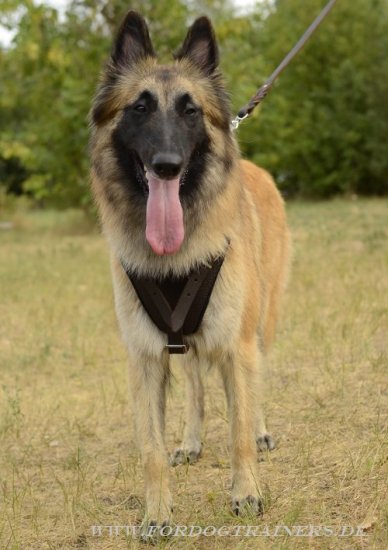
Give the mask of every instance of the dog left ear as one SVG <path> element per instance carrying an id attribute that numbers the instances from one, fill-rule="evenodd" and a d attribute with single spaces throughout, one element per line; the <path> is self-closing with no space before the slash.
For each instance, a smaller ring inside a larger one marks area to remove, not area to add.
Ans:
<path id="1" fill-rule="evenodd" d="M 219 59 L 218 49 L 214 31 L 211 22 L 207 17 L 204 16 L 197 19 L 190 28 L 181 47 L 173 57 L 179 60 L 185 58 L 189 59 L 204 73 L 208 76 L 214 72 L 218 65 Z"/>

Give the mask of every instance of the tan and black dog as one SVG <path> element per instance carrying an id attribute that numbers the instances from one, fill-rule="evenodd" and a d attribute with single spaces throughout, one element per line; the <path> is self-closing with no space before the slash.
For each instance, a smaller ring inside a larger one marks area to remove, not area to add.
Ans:
<path id="1" fill-rule="evenodd" d="M 262 508 L 256 466 L 258 449 L 273 448 L 273 442 L 266 429 L 261 409 L 260 365 L 273 339 L 281 298 L 286 282 L 290 252 L 290 242 L 282 199 L 268 173 L 249 162 L 240 159 L 238 147 L 230 127 L 231 113 L 227 94 L 218 70 L 218 49 L 211 24 L 205 16 L 195 20 L 171 65 L 158 64 L 144 19 L 135 12 L 129 12 L 121 25 L 91 110 L 91 130 L 92 188 L 100 213 L 104 232 L 110 248 L 116 310 L 123 339 L 128 349 L 131 393 L 144 469 L 146 492 L 146 525 L 169 522 L 172 510 L 172 499 L 169 488 L 168 458 L 164 441 L 165 392 L 169 374 L 169 357 L 166 334 L 155 325 L 140 301 L 126 273 L 159 281 L 169 277 L 180 278 L 220 257 L 224 259 L 200 327 L 184 339 L 191 349 L 182 358 L 182 366 L 187 378 L 187 398 L 186 423 L 181 447 L 173 455 L 173 463 L 196 461 L 201 451 L 201 424 L 203 417 L 203 390 L 199 365 L 212 363 L 220 369 L 226 392 L 231 426 L 232 508 L 238 515 L 248 509 L 260 512 Z"/>

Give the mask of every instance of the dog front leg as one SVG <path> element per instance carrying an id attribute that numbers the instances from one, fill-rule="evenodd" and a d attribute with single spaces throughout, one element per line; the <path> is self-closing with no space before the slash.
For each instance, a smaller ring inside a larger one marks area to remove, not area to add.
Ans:
<path id="1" fill-rule="evenodd" d="M 201 432 L 204 414 L 204 393 L 200 370 L 200 365 L 198 359 L 190 354 L 181 358 L 181 364 L 185 373 L 186 394 L 185 411 L 185 426 L 181 446 L 174 451 L 171 460 L 173 466 L 186 463 L 194 463 L 199 459 L 201 452 Z"/>
<path id="2" fill-rule="evenodd" d="M 221 369 L 228 402 L 230 425 L 230 437 L 232 480 L 232 509 L 238 515 L 248 511 L 262 513 L 262 504 L 256 470 L 255 412 L 256 400 L 256 384 L 251 383 L 258 375 L 259 352 L 255 342 L 248 344 L 240 342 L 238 351 L 232 355 L 221 365 Z"/>
<path id="3" fill-rule="evenodd" d="M 146 500 L 146 512 L 143 524 L 143 531 L 147 530 L 149 526 L 168 524 L 172 511 L 172 501 L 169 488 L 168 473 L 168 459 L 164 441 L 165 394 L 169 371 L 168 357 L 164 357 L 160 362 L 147 356 L 131 360 L 129 366 L 130 388 L 135 420 L 138 441 L 143 462 Z"/>

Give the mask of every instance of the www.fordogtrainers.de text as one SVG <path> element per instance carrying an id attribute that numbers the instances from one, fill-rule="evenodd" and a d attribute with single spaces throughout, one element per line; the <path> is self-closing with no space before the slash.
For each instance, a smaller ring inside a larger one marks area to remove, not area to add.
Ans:
<path id="1" fill-rule="evenodd" d="M 296 525 L 290 526 L 282 525 L 270 526 L 266 525 L 254 526 L 238 525 L 240 526 L 223 526 L 173 525 L 158 526 L 152 525 L 146 528 L 136 525 L 92 525 L 91 530 L 93 536 L 100 537 L 108 536 L 109 537 L 142 537 L 142 538 L 159 536 L 170 537 L 197 537 L 201 536 L 210 537 L 365 537 L 367 534 L 364 527 L 360 526 L 351 526 L 347 525 L 339 526 L 309 525 Z"/>

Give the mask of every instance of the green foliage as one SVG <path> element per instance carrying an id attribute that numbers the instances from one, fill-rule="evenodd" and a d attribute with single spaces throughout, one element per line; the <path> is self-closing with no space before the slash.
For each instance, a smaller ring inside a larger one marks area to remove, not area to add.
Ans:
<path id="1" fill-rule="evenodd" d="M 388 132 L 388 5 L 386 0 L 342 0 L 294 63 L 286 71 L 256 116 L 242 126 L 239 134 L 243 154 L 274 172 L 284 192 L 320 197 L 341 193 L 388 193 L 388 158 L 384 141 Z M 18 29 L 11 47 L 0 51 L 0 187 L 12 193 L 27 193 L 44 204 L 89 206 L 87 141 L 88 135 L 87 116 L 102 64 L 109 54 L 113 32 L 129 6 L 126 0 L 72 0 L 65 14 L 59 14 L 56 9 L 27 0 L 22 2 L 0 0 L 0 24 Z M 310 0 L 308 11 L 304 0 L 281 0 L 258 3 L 253 16 L 236 16 L 231 0 L 202 0 L 198 2 L 178 0 L 133 0 L 130 7 L 145 15 L 149 21 L 154 44 L 162 60 L 167 60 L 182 40 L 187 26 L 195 16 L 205 12 L 212 17 L 219 37 L 223 68 L 236 111 L 243 105 L 278 64 L 322 7 L 323 0 Z"/>
<path id="2" fill-rule="evenodd" d="M 282 189 L 290 194 L 318 197 L 325 197 L 337 194 L 359 193 L 382 194 L 388 192 L 388 157 L 385 144 L 388 130 L 388 3 L 384 0 L 342 0 L 292 64 L 280 78 L 274 89 L 262 106 L 259 115 L 244 126 L 240 135 L 244 152 L 255 161 L 265 166 L 274 173 Z M 265 22 L 261 43 L 266 57 L 266 73 L 269 75 L 295 43 L 325 3 L 320 0 L 310 0 L 308 11 L 305 0 L 277 0 L 275 8 Z"/>

